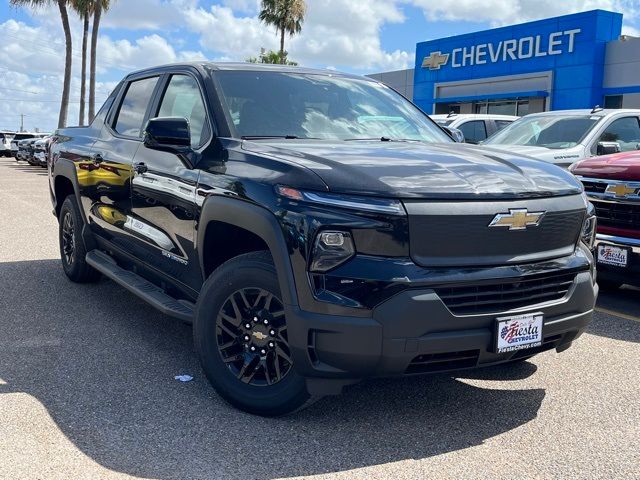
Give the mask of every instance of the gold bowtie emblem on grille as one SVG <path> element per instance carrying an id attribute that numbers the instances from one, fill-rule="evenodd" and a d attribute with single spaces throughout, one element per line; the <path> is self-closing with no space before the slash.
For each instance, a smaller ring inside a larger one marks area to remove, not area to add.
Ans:
<path id="1" fill-rule="evenodd" d="M 524 230 L 530 226 L 538 226 L 546 212 L 530 212 L 526 209 L 510 209 L 509 213 L 500 213 L 495 216 L 489 225 L 489 227 L 508 227 L 509 230 Z"/>
<path id="2" fill-rule="evenodd" d="M 268 338 L 268 336 L 258 331 L 254 331 L 252 334 L 256 339 L 261 340 Z"/>
<path id="3" fill-rule="evenodd" d="M 616 197 L 622 198 L 631 195 L 635 194 L 639 187 L 631 187 L 626 184 L 611 184 L 607 186 L 605 193 L 613 195 Z"/>
<path id="4" fill-rule="evenodd" d="M 422 64 L 422 68 L 427 68 L 427 67 L 431 70 L 438 70 L 444 65 L 448 62 L 449 54 L 443 54 L 439 51 L 430 53 L 430 55 L 424 58 Z"/>

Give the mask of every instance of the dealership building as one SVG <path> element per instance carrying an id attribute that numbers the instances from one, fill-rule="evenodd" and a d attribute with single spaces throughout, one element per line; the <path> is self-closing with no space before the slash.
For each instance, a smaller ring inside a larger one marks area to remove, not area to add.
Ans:
<path id="1" fill-rule="evenodd" d="M 591 11 L 418 43 L 414 69 L 369 75 L 391 86 L 413 101 L 427 113 L 490 113 L 516 115 L 552 110 L 590 108 L 599 105 L 608 108 L 640 108 L 640 39 L 621 35 L 623 14 L 600 10 Z"/>

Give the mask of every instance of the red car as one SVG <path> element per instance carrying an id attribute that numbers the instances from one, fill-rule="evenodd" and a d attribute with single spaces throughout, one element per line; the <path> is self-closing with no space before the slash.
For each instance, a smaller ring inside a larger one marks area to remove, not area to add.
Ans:
<path id="1" fill-rule="evenodd" d="M 590 158 L 574 163 L 569 170 L 580 179 L 590 200 L 595 205 L 598 224 L 595 252 L 598 266 L 598 283 L 605 288 L 617 288 L 623 284 L 640 285 L 640 150 Z"/>

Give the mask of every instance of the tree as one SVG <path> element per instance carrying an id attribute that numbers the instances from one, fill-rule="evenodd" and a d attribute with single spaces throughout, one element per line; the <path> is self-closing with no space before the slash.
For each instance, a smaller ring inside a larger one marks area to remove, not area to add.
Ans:
<path id="1" fill-rule="evenodd" d="M 306 10 L 305 0 L 262 0 L 262 8 L 258 18 L 268 25 L 275 26 L 280 36 L 280 48 L 279 52 L 280 58 L 280 63 L 286 62 L 286 52 L 284 47 L 285 41 L 285 34 L 287 33 L 291 36 L 301 32 Z"/>
<path id="2" fill-rule="evenodd" d="M 287 56 L 288 52 L 285 51 L 283 56 L 278 52 L 271 50 L 267 51 L 262 47 L 260 52 L 259 57 L 251 57 L 245 60 L 250 63 L 277 64 L 282 64 L 296 66 L 299 64 L 297 62 L 288 60 Z"/>
<path id="3" fill-rule="evenodd" d="M 110 0 L 93 0 L 93 19 L 91 43 L 90 81 L 89 104 L 89 122 L 91 122 L 95 115 L 95 94 L 96 72 L 96 60 L 98 36 L 102 12 L 108 10 L 111 4 Z"/>
<path id="4" fill-rule="evenodd" d="M 58 128 L 63 128 L 66 126 L 69 101 L 69 96 L 71 83 L 72 57 L 72 41 L 67 8 L 67 4 L 68 0 L 10 0 L 11 5 L 16 6 L 21 6 L 33 8 L 41 7 L 55 3 L 58 6 L 65 37 L 65 63 L 63 89 L 58 124 Z"/>
<path id="5" fill-rule="evenodd" d="M 85 119 L 86 97 L 86 71 L 89 22 L 93 7 L 93 0 L 72 0 L 72 6 L 83 21 L 82 61 L 81 74 L 80 112 L 79 115 L 79 125 L 84 125 Z"/>

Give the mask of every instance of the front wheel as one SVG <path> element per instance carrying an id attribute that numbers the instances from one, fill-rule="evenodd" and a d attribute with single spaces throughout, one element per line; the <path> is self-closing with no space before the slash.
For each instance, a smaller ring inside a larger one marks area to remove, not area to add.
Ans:
<path id="1" fill-rule="evenodd" d="M 277 277 L 272 259 L 268 252 L 256 252 L 239 256 L 225 263 L 214 272 L 204 284 L 197 304 L 194 325 L 194 337 L 195 347 L 208 380 L 222 397 L 236 407 L 249 413 L 266 416 L 279 416 L 297 410 L 310 400 L 303 377 L 295 371 L 288 341 L 286 320 Z"/>

